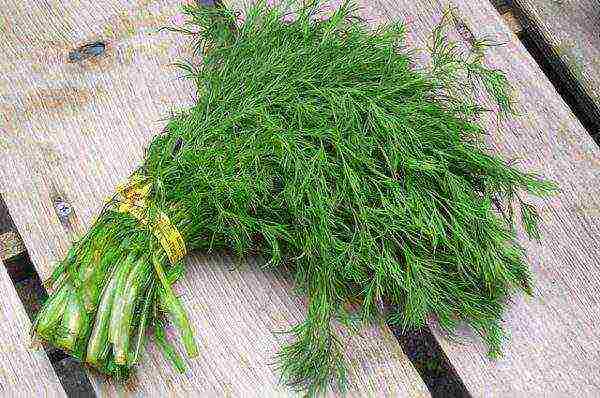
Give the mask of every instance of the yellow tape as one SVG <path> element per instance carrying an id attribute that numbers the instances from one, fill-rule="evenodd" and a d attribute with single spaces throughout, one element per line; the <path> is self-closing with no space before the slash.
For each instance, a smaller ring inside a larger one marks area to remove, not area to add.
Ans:
<path id="1" fill-rule="evenodd" d="M 173 265 L 186 255 L 185 243 L 180 233 L 165 213 L 159 212 L 155 221 L 150 225 L 148 225 L 148 203 L 147 199 L 151 189 L 151 183 L 147 183 L 140 175 L 134 175 L 124 184 L 119 184 L 116 189 L 121 198 L 118 207 L 119 212 L 130 214 L 137 219 L 144 225 L 149 227 L 167 254 Z"/>

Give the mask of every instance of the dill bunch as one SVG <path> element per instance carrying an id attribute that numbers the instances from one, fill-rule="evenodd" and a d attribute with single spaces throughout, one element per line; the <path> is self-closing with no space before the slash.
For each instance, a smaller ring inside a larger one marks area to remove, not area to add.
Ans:
<path id="1" fill-rule="evenodd" d="M 185 7 L 189 25 L 180 31 L 194 36 L 201 61 L 180 65 L 197 84 L 196 105 L 171 117 L 164 132 L 152 140 L 143 163 L 134 174 L 145 200 L 141 216 L 123 210 L 117 200 L 108 204 L 88 233 L 77 242 L 50 278 L 53 292 L 34 323 L 35 336 L 61 348 L 105 373 L 124 378 L 138 360 L 148 329 L 177 367 L 184 370 L 183 360 L 166 340 L 163 328 L 166 313 L 178 329 L 188 356 L 199 354 L 184 308 L 170 289 L 183 274 L 182 260 L 172 261 L 155 231 L 165 216 L 182 237 L 188 251 L 230 251 L 238 255 L 258 255 L 265 259 L 264 266 L 291 269 L 297 288 L 309 298 L 305 320 L 289 331 L 295 340 L 278 352 L 279 368 L 284 382 L 313 396 L 327 389 L 333 379 L 344 390 L 346 368 L 342 358 L 343 342 L 336 333 L 335 322 L 351 327 L 383 317 L 402 328 L 420 328 L 431 315 L 450 333 L 459 322 L 465 322 L 483 337 L 493 354 L 499 353 L 503 338 L 500 322 L 508 296 L 518 289 L 530 294 L 531 275 L 516 237 L 513 213 L 518 208 L 525 231 L 538 240 L 536 209 L 525 201 L 526 194 L 541 196 L 553 193 L 556 186 L 535 174 L 521 171 L 490 152 L 483 141 L 487 132 L 479 120 L 488 111 L 478 99 L 478 86 L 497 103 L 500 114 L 511 114 L 510 86 L 501 71 L 487 68 L 482 61 L 487 41 L 476 42 L 472 52 L 464 53 L 445 36 L 443 23 L 433 32 L 432 65 L 419 69 L 412 64 L 412 52 L 404 46 L 404 25 L 399 22 L 371 29 L 355 16 L 353 8 L 346 2 L 327 19 L 317 18 L 320 2 L 298 8 L 293 21 L 284 21 L 284 9 L 259 2 L 245 11 L 246 19 L 235 30 L 236 14 L 223 8 Z"/>

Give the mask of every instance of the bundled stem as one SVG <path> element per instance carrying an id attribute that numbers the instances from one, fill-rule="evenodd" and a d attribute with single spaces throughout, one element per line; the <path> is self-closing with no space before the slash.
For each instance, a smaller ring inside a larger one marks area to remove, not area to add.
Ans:
<path id="1" fill-rule="evenodd" d="M 485 110 L 477 96 L 465 89 L 478 82 L 503 113 L 510 113 L 510 88 L 503 74 L 483 65 L 485 42 L 478 42 L 475 53 L 465 54 L 445 37 L 443 25 L 434 31 L 431 68 L 415 68 L 403 46 L 404 28 L 400 22 L 371 31 L 355 18 L 346 3 L 327 19 L 315 18 L 316 7 L 299 8 L 294 21 L 284 22 L 282 8 L 270 8 L 261 2 L 246 11 L 246 20 L 233 32 L 236 16 L 225 9 L 186 7 L 190 28 L 182 30 L 197 37 L 199 50 L 208 43 L 201 65 L 181 64 L 198 86 L 197 104 L 171 117 L 165 133 L 154 138 L 142 166 L 134 173 L 135 187 L 130 198 L 110 203 L 86 235 L 72 248 L 51 277 L 52 293 L 34 322 L 34 334 L 106 373 L 124 378 L 139 358 L 148 329 L 178 369 L 183 370 L 185 362 L 167 341 L 163 326 L 166 313 L 178 329 L 188 356 L 199 355 L 189 318 L 171 286 L 183 274 L 180 257 L 174 248 L 180 238 L 188 252 L 229 250 L 241 255 L 252 253 L 267 259 L 265 266 L 292 268 L 297 286 L 310 299 L 306 319 L 290 331 L 296 340 L 281 350 L 279 357 L 283 380 L 314 395 L 326 389 L 333 377 L 343 389 L 347 365 L 342 360 L 343 343 L 335 332 L 334 321 L 369 320 L 382 316 L 406 329 L 420 327 L 431 314 L 450 332 L 458 322 L 466 322 L 484 337 L 492 354 L 500 351 L 503 335 L 499 324 L 507 297 L 516 289 L 530 292 L 531 277 L 513 227 L 513 203 L 518 202 L 526 232 L 539 239 L 536 208 L 525 202 L 525 194 L 544 196 L 556 190 L 554 184 L 511 166 L 484 148 L 485 130 L 479 122 Z M 350 314 L 346 302 L 359 302 L 358 314 Z"/>

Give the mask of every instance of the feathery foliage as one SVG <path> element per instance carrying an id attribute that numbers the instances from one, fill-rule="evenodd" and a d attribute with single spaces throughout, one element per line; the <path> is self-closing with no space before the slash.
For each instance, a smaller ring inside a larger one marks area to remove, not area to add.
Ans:
<path id="1" fill-rule="evenodd" d="M 312 395 L 325 391 L 333 378 L 343 391 L 346 371 L 336 321 L 348 326 L 382 317 L 404 328 L 419 328 L 432 314 L 448 332 L 464 321 L 484 338 L 493 354 L 499 352 L 504 335 L 499 324 L 508 296 L 517 289 L 530 293 L 531 275 L 515 235 L 511 206 L 519 204 L 526 233 L 539 240 L 536 209 L 521 198 L 527 193 L 540 196 L 554 192 L 555 184 L 511 166 L 485 147 L 481 116 L 487 112 L 475 93 L 481 86 L 503 114 L 511 114 L 510 87 L 503 73 L 484 66 L 485 41 L 479 42 L 475 52 L 464 53 L 446 37 L 444 23 L 433 32 L 432 63 L 427 69 L 413 66 L 411 50 L 404 47 L 404 24 L 395 22 L 372 30 L 354 16 L 352 7 L 345 3 L 326 20 L 315 17 L 320 2 L 298 8 L 294 21 L 283 21 L 283 7 L 268 7 L 261 2 L 245 11 L 245 21 L 232 31 L 237 15 L 223 8 L 185 7 L 190 25 L 181 31 L 194 35 L 202 61 L 180 65 L 198 85 L 196 105 L 171 117 L 164 133 L 154 138 L 137 173 L 152 183 L 147 214 L 151 220 L 164 211 L 181 232 L 189 251 L 215 252 L 229 250 L 239 255 L 259 254 L 267 260 L 264 267 L 289 267 L 299 290 L 308 296 L 306 319 L 291 330 L 294 341 L 279 351 L 279 368 L 285 382 Z M 185 312 L 170 287 L 183 273 L 182 264 L 172 265 L 149 229 L 109 204 L 86 236 L 77 242 L 52 277 L 54 291 L 33 325 L 37 335 L 109 374 L 124 376 L 137 361 L 147 329 L 154 330 L 154 337 L 180 370 L 185 364 L 162 332 L 163 312 L 168 313 L 181 334 L 188 355 L 199 353 Z M 360 303 L 351 311 L 347 302 Z"/>

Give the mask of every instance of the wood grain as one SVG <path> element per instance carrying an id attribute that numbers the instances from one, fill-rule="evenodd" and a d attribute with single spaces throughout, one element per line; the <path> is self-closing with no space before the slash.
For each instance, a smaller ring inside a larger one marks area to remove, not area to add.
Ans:
<path id="1" fill-rule="evenodd" d="M 0 168 L 0 190 L 41 277 L 46 278 L 57 260 L 64 255 L 71 241 L 81 235 L 91 223 L 106 198 L 140 161 L 151 137 L 160 132 L 170 111 L 192 104 L 194 92 L 189 82 L 178 78 L 178 72 L 169 64 L 191 56 L 189 43 L 179 35 L 156 29 L 166 24 L 181 24 L 180 1 L 36 1 L 19 2 L 0 1 L 0 20 L 4 21 L 0 50 L 6 55 L 0 63 L 1 121 L 0 150 L 5 166 Z M 136 377 L 124 386 L 105 381 L 101 376 L 93 375 L 96 390 L 102 397 L 124 393 L 137 396 L 288 396 L 293 394 L 278 384 L 278 375 L 271 362 L 286 335 L 277 333 L 302 320 L 305 306 L 301 298 L 293 294 L 291 283 L 280 273 L 262 271 L 251 262 L 232 272 L 229 258 L 193 256 L 188 257 L 188 274 L 179 287 L 179 292 L 191 316 L 201 350 L 200 358 L 188 361 L 189 369 L 184 375 L 177 374 L 151 344 Z M 351 362 L 351 396 L 429 396 L 427 389 L 387 328 L 374 325 L 347 342 L 347 355 Z M 73 63 L 67 62 L 67 55 L 73 48 L 98 40 L 107 41 L 107 52 L 99 57 Z M 68 204 L 73 210 L 67 221 L 58 219 L 55 208 L 58 198 Z"/>
<path id="2" fill-rule="evenodd" d="M 2 297 L 0 304 L 0 396 L 7 397 L 67 397 L 44 350 L 40 347 L 30 348 L 29 330 L 31 325 L 28 317 L 4 265 L 0 258 L 0 290 Z"/>
<path id="3" fill-rule="evenodd" d="M 550 48 L 543 48 L 546 56 L 559 59 L 566 68 L 568 73 L 580 84 L 592 103 L 582 98 L 574 98 L 589 113 L 594 113 L 596 118 L 600 118 L 600 93 L 597 87 L 600 87 L 600 16 L 598 0 L 515 0 L 514 5 L 530 23 L 529 29 L 540 33 L 542 37 L 548 44 Z M 600 121 L 596 121 L 596 126 L 600 126 Z"/>
<path id="4" fill-rule="evenodd" d="M 486 36 L 506 45 L 488 49 L 486 63 L 506 72 L 515 89 L 521 116 L 499 124 L 492 117 L 487 122 L 490 131 L 489 144 L 508 159 L 516 159 L 523 169 L 535 171 L 558 182 L 561 188 L 560 194 L 549 200 L 535 200 L 543 219 L 541 243 L 528 242 L 521 235 L 520 239 L 526 250 L 537 281 L 534 296 L 530 298 L 515 297 L 509 302 L 504 324 L 511 337 L 501 360 L 493 361 L 486 358 L 486 348 L 466 330 L 460 330 L 459 341 L 451 341 L 437 330 L 436 335 L 455 368 L 474 397 L 498 397 L 565 396 L 591 397 L 600 395 L 600 301 L 597 296 L 600 289 L 600 151 L 517 39 L 507 28 L 488 2 L 429 0 L 378 0 L 363 11 L 367 17 L 377 19 L 402 17 L 409 22 L 409 38 L 417 45 L 425 47 L 428 33 L 448 6 L 455 7 L 456 13 L 477 38 Z M 452 37 L 462 41 L 460 34 L 452 28 Z"/>

